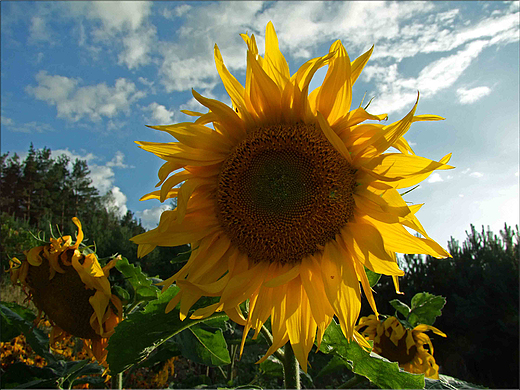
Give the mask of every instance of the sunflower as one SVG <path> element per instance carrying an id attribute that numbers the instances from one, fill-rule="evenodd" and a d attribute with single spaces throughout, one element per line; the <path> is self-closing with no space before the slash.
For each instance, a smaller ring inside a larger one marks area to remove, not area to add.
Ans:
<path id="1" fill-rule="evenodd" d="M 438 367 L 433 356 L 434 349 L 430 339 L 424 332 L 431 330 L 436 334 L 444 337 L 448 337 L 443 332 L 432 326 L 421 324 L 412 329 L 406 329 L 396 317 L 390 316 L 381 322 L 376 315 L 370 315 L 367 317 L 361 317 L 356 330 L 360 331 L 368 340 L 374 340 L 373 350 L 382 356 L 394 362 L 398 362 L 400 367 L 411 373 L 424 374 L 429 378 L 435 379 L 439 379 Z M 428 349 L 424 348 L 427 344 Z"/>
<path id="2" fill-rule="evenodd" d="M 352 87 L 372 53 L 373 48 L 351 62 L 340 40 L 333 43 L 327 55 L 306 61 L 291 77 L 288 65 L 280 50 L 273 24 L 269 22 L 266 29 L 264 57 L 260 56 L 254 35 L 241 34 L 248 47 L 245 88 L 226 68 L 217 45 L 213 48 L 217 70 L 231 99 L 232 108 L 217 100 L 206 98 L 193 91 L 195 99 L 210 110 L 206 113 L 182 111 L 198 118 L 193 122 L 148 127 L 169 133 L 177 141 L 169 143 L 137 142 L 139 146 L 166 161 L 158 171 L 161 189 L 144 196 L 140 200 L 176 198 L 177 208 L 162 212 L 159 227 L 132 238 L 138 245 L 138 256 L 143 257 L 157 246 L 175 246 L 191 242 L 192 252 L 186 266 L 163 283 L 164 290 L 174 283 L 181 289 L 166 308 L 171 311 L 180 301 L 180 318 L 184 319 L 195 302 L 202 296 L 220 297 L 219 302 L 194 312 L 190 318 L 203 318 L 222 310 L 233 320 L 245 326 L 244 339 L 251 328 L 257 333 L 270 316 L 273 334 L 273 344 L 261 361 L 289 341 L 301 366 L 306 371 L 308 354 L 316 338 L 318 346 L 329 323 L 336 315 L 346 337 L 370 347 L 354 327 L 360 312 L 361 286 L 373 310 L 377 310 L 364 267 L 378 273 L 393 276 L 395 282 L 404 272 L 398 268 L 395 252 L 428 254 L 440 258 L 450 255 L 428 236 L 415 215 L 422 205 L 408 206 L 397 190 L 420 183 L 435 169 L 448 169 L 449 154 L 437 162 L 416 155 L 403 137 L 413 122 L 444 119 L 433 115 L 414 115 L 418 102 L 402 120 L 391 124 L 363 123 L 368 120 L 381 121 L 388 115 L 371 115 L 361 106 L 351 110 Z M 316 71 L 326 65 L 328 69 L 323 84 L 308 94 L 309 83 Z M 241 313 L 239 304 L 250 299 L 247 319 Z M 415 229 L 423 238 L 409 233 L 406 228 Z M 393 146 L 397 152 L 383 153 Z"/>
<path id="3" fill-rule="evenodd" d="M 73 245 L 71 236 L 64 236 L 57 239 L 51 238 L 50 243 L 42 246 L 38 246 L 24 252 L 26 258 L 22 262 L 16 258 L 11 259 L 11 279 L 14 284 L 20 282 L 39 311 L 37 322 L 42 318 L 42 312 L 48 317 L 53 326 L 50 334 L 51 346 L 72 335 L 83 339 L 85 350 L 106 367 L 106 347 L 115 327 L 122 319 L 122 306 L 120 300 L 111 293 L 111 287 L 107 277 L 110 269 L 115 266 L 117 258 L 110 261 L 105 267 L 101 268 L 95 253 L 84 254 L 78 249 L 84 237 L 80 220 L 74 217 L 73 222 L 78 228 L 77 240 Z"/>

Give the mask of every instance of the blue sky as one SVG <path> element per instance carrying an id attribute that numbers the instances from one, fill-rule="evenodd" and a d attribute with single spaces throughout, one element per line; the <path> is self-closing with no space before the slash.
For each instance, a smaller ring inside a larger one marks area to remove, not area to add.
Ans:
<path id="1" fill-rule="evenodd" d="M 367 99 L 374 98 L 368 112 L 376 114 L 388 112 L 390 121 L 400 120 L 412 107 L 419 89 L 421 96 L 417 113 L 442 115 L 446 121 L 415 123 L 406 136 L 417 154 L 436 160 L 452 151 L 455 169 L 436 173 L 405 197 L 407 201 L 426 204 L 417 214 L 429 235 L 444 246 L 451 235 L 462 241 L 470 224 L 490 226 L 497 233 L 504 223 L 519 224 L 519 2 L 172 2 L 18 2 L 2 1 L 1 7 L 1 151 L 25 156 L 31 142 L 38 148 L 48 147 L 56 154 L 65 153 L 88 161 L 94 185 L 103 193 L 111 191 L 122 214 L 130 208 L 148 229 L 157 225 L 161 211 L 170 206 L 156 201 L 139 202 L 140 197 L 154 189 L 162 160 L 136 147 L 134 140 L 170 142 L 170 137 L 148 128 L 144 124 L 167 124 L 190 120 L 179 109 L 203 110 L 191 96 L 191 87 L 206 96 L 230 103 L 218 76 L 213 60 L 213 44 L 218 44 L 226 64 L 243 84 L 245 78 L 246 46 L 239 34 L 247 31 L 256 35 L 259 48 L 263 51 L 265 25 L 271 19 L 277 31 L 281 48 L 293 73 L 309 58 L 324 55 L 334 40 L 341 39 L 352 60 L 375 44 L 373 56 L 353 89 L 353 106 L 358 105 L 366 92 Z M 315 76 L 311 89 L 323 80 L 326 69 L 322 69 Z"/>

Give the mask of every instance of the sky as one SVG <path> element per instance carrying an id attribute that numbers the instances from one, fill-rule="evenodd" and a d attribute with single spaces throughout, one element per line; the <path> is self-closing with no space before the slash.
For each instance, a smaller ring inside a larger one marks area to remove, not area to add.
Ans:
<path id="1" fill-rule="evenodd" d="M 457 169 L 435 172 L 416 189 L 405 196 L 405 201 L 425 204 L 417 215 L 430 236 L 444 246 L 451 236 L 462 242 L 470 225 L 490 227 L 496 234 L 507 223 L 515 226 L 519 221 L 519 1 L 450 2 L 167 2 L 108 2 L 49 2 L 1 1 L 1 152 L 25 156 L 32 141 L 35 148 L 51 148 L 54 157 L 61 154 L 88 161 L 93 183 L 102 195 L 110 191 L 121 214 L 131 209 L 147 229 L 157 226 L 161 212 L 171 207 L 167 200 L 163 205 L 158 200 L 138 201 L 141 196 L 154 190 L 161 159 L 137 147 L 133 141 L 172 142 L 170 135 L 144 127 L 194 120 L 179 111 L 185 109 L 206 112 L 192 97 L 191 88 L 204 95 L 231 104 L 214 66 L 213 47 L 217 42 L 228 69 L 244 84 L 246 63 L 246 46 L 239 33 L 254 33 L 263 55 L 265 25 L 272 20 L 278 35 L 280 46 L 293 73 L 308 59 L 324 55 L 336 39 L 341 39 L 352 61 L 375 44 L 374 53 L 353 89 L 353 107 L 374 98 L 368 110 L 372 114 L 388 113 L 390 123 L 401 119 L 413 106 L 419 90 L 421 96 L 416 114 L 435 114 L 444 117 L 444 121 L 414 123 L 406 137 L 418 155 L 437 160 L 449 153 L 454 153 L 450 163 Z M 320 85 L 327 70 L 323 68 L 315 74 L 310 90 Z"/>

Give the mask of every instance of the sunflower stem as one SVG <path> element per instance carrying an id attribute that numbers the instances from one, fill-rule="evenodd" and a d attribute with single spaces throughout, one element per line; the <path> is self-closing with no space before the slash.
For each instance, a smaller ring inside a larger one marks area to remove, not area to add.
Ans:
<path id="1" fill-rule="evenodd" d="M 121 372 L 111 376 L 111 388 L 114 389 L 122 389 L 123 376 L 123 372 Z"/>
<path id="2" fill-rule="evenodd" d="M 273 337 L 269 331 L 265 326 L 264 324 L 260 329 L 261 333 L 269 344 L 272 345 L 273 341 Z M 285 363 L 285 356 L 281 349 L 279 349 L 273 353 L 284 365 Z"/>
<path id="3" fill-rule="evenodd" d="M 301 389 L 300 381 L 300 377 L 299 364 L 297 360 L 291 345 L 288 341 L 285 346 L 285 358 L 283 363 L 284 365 L 284 371 L 285 389 Z"/>

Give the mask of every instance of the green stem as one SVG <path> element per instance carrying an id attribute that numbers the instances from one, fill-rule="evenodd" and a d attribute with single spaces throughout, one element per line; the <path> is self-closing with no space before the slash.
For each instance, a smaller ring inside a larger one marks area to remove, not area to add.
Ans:
<path id="1" fill-rule="evenodd" d="M 284 369 L 285 389 L 301 389 L 300 380 L 299 364 L 297 360 L 291 345 L 290 342 L 287 342 L 284 349 L 285 349 Z"/>
<path id="2" fill-rule="evenodd" d="M 114 389 L 122 389 L 123 376 L 123 372 L 122 372 L 112 375 L 111 380 L 111 388 Z"/>
<path id="3" fill-rule="evenodd" d="M 273 341 L 273 337 L 269 331 L 265 326 L 266 325 L 262 325 L 260 331 L 267 341 L 269 345 L 272 345 Z M 273 353 L 282 363 L 285 361 L 285 357 L 283 352 L 279 349 Z"/>

